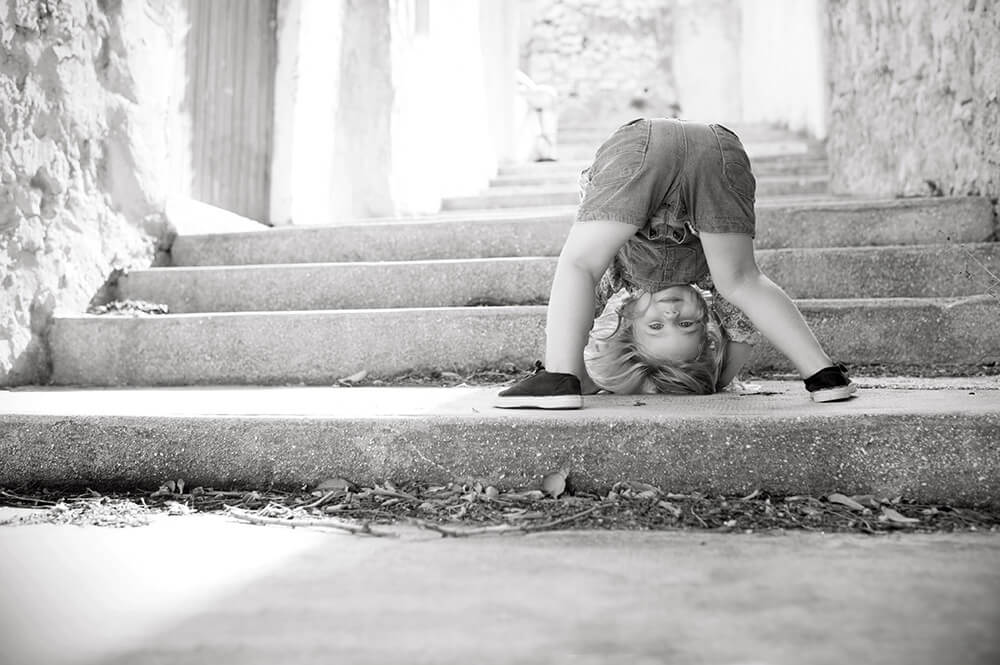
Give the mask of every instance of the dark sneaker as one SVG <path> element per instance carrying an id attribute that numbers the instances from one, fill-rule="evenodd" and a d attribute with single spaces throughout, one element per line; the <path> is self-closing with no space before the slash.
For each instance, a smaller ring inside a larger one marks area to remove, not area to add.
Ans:
<path id="1" fill-rule="evenodd" d="M 846 374 L 847 370 L 846 366 L 841 363 L 823 369 L 804 380 L 806 388 L 813 402 L 828 402 L 848 399 L 857 391 L 857 387 Z"/>
<path id="2" fill-rule="evenodd" d="M 534 374 L 501 391 L 495 399 L 493 406 L 499 408 L 577 409 L 582 408 L 581 384 L 578 378 L 572 374 L 547 372 L 540 362 L 536 362 Z"/>

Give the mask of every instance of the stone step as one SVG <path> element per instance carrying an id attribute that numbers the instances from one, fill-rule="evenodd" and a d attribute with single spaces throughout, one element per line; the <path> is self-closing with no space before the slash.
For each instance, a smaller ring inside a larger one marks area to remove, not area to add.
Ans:
<path id="1" fill-rule="evenodd" d="M 158 268 L 132 271 L 120 278 L 114 298 L 142 300 L 168 305 L 170 313 L 347 309 L 462 306 L 485 300 L 495 304 L 538 304 L 547 301 L 556 263 L 555 257 L 509 258 L 375 262 L 255 265 L 245 266 Z M 993 275 L 1000 275 L 1000 243 L 983 243 L 964 245 L 931 245 L 849 248 L 761 250 L 756 255 L 760 267 L 793 298 L 938 297 L 974 295 L 988 292 L 991 288 L 1000 293 L 1000 284 Z"/>
<path id="2" fill-rule="evenodd" d="M 811 404 L 800 383 L 763 382 L 764 394 L 744 398 L 733 392 L 706 396 L 644 395 L 638 407 L 634 396 L 601 395 L 585 398 L 585 409 L 565 412 L 509 411 L 489 407 L 496 388 L 376 388 L 284 387 L 77 390 L 37 388 L 7 392 L 0 404 L 0 486 L 156 487 L 168 478 L 184 478 L 187 487 L 252 488 L 312 486 L 329 477 L 345 477 L 367 486 L 387 480 L 437 483 L 479 481 L 506 489 L 525 485 L 566 464 L 576 490 L 607 489 L 620 479 L 650 482 L 668 491 L 744 496 L 757 489 L 777 495 L 874 494 L 923 502 L 968 505 L 1000 502 L 1000 454 L 995 435 L 1000 429 L 1000 391 L 978 379 L 859 379 L 859 397 L 843 403 Z"/>
<path id="3" fill-rule="evenodd" d="M 49 340 L 54 384 L 115 386 L 237 384 L 329 384 L 363 369 L 379 376 L 433 369 L 467 372 L 508 362 L 527 367 L 543 356 L 545 307 L 521 306 L 190 314 L 146 316 L 54 316 Z M 801 300 L 796 303 L 830 354 L 849 364 L 976 364 L 1000 361 L 1000 298 L 987 295 L 955 299 L 914 298 L 880 299 Z M 748 366 L 786 368 L 788 363 L 767 344 L 760 344 Z"/>
<path id="4" fill-rule="evenodd" d="M 574 205 L 580 202 L 579 186 L 575 181 L 571 184 L 564 183 L 493 187 L 477 195 L 449 197 L 443 198 L 441 206 L 443 210 L 474 210 L 510 207 L 551 206 Z M 756 191 L 758 200 L 787 195 L 813 195 L 824 194 L 829 191 L 829 178 L 823 174 L 818 176 L 773 176 L 758 178 Z"/>
<path id="5" fill-rule="evenodd" d="M 404 221 L 373 220 L 341 225 L 289 227 L 242 233 L 183 235 L 176 238 L 171 251 L 173 264 L 179 266 L 452 259 L 558 255 L 575 214 L 575 207 L 457 213 Z M 993 211 L 989 200 L 981 197 L 929 198 L 867 200 L 829 200 L 759 203 L 757 207 L 757 247 L 763 249 L 797 247 L 844 247 L 870 245 L 896 245 L 983 241 L 993 233 Z"/>
<path id="6" fill-rule="evenodd" d="M 784 128 L 754 123 L 732 122 L 720 122 L 726 127 L 738 135 L 742 141 L 749 143 L 765 143 L 771 141 L 806 140 L 799 134 Z M 565 143 L 569 144 L 590 143 L 597 146 L 605 139 L 619 126 L 628 120 L 621 123 L 605 123 L 598 125 L 562 125 L 558 127 L 556 139 L 559 144 Z"/>
<path id="7" fill-rule="evenodd" d="M 823 154 L 805 154 L 803 155 L 777 155 L 757 157 L 752 160 L 752 166 L 755 174 L 769 174 L 795 172 L 797 168 L 814 169 L 822 167 L 821 171 L 826 171 L 829 163 Z M 498 169 L 497 176 L 526 175 L 554 172 L 578 173 L 585 168 L 590 166 L 593 155 L 578 159 L 560 159 L 553 161 L 535 162 L 501 165 Z"/>
<path id="8" fill-rule="evenodd" d="M 757 197 L 768 197 L 792 194 L 821 194 L 829 191 L 829 178 L 826 174 L 805 175 L 762 176 L 757 178 Z M 492 180 L 490 188 L 482 193 L 487 196 L 509 195 L 513 197 L 524 194 L 547 192 L 571 192 L 578 197 L 579 185 L 577 180 L 578 174 L 574 174 L 571 178 L 542 178 L 532 181 L 522 176 L 505 176 L 505 178 L 514 178 L 523 182 L 515 183 L 505 182 L 498 178 Z M 445 203 L 445 209 L 460 209 L 464 206 Z M 475 199 L 479 197 L 453 197 L 445 201 L 453 201 L 457 199 Z"/>
<path id="9" fill-rule="evenodd" d="M 743 145 L 748 156 L 752 162 L 761 159 L 776 158 L 809 156 L 818 156 L 824 153 L 822 144 L 806 139 L 794 138 L 790 138 L 753 142 L 744 140 Z M 558 141 L 556 147 L 556 156 L 561 160 L 588 160 L 592 159 L 596 151 L 606 137 L 594 141 L 574 142 Z"/>
<path id="10" fill-rule="evenodd" d="M 582 169 L 587 167 L 583 163 L 580 168 L 552 168 L 531 170 L 525 169 L 520 172 L 499 174 L 490 181 L 490 187 L 538 186 L 545 185 L 557 185 L 576 186 Z M 753 170 L 759 181 L 767 178 L 792 177 L 811 177 L 828 175 L 829 165 L 826 160 L 817 159 L 800 162 L 754 162 Z"/>

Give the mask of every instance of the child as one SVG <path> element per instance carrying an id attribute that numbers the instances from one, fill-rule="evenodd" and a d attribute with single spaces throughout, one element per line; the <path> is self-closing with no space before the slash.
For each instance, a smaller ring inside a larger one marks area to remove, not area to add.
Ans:
<path id="1" fill-rule="evenodd" d="M 729 383 L 748 358 L 755 328 L 794 364 L 814 402 L 848 399 L 856 390 L 844 367 L 830 360 L 787 295 L 758 270 L 753 253 L 755 181 L 748 158 L 738 137 L 725 127 L 663 118 L 635 120 L 617 129 L 598 149 L 592 166 L 583 173 L 584 196 L 557 263 L 547 313 L 545 368 L 500 393 L 494 405 L 503 408 L 581 408 L 583 393 L 591 394 L 602 387 L 617 392 L 715 392 Z M 753 323 L 745 326 L 734 311 L 728 336 L 712 319 L 708 302 L 692 284 L 709 285 Z M 619 294 L 613 311 L 621 317 L 612 336 L 602 334 L 608 323 L 599 317 L 585 363 L 584 352 L 594 315 L 595 289 L 600 284 L 603 298 L 611 291 Z M 732 328 L 747 328 L 736 335 Z"/>

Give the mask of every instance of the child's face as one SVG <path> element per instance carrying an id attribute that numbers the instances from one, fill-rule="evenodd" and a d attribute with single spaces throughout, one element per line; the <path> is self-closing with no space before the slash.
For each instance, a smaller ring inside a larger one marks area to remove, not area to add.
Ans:
<path id="1" fill-rule="evenodd" d="M 670 286 L 653 294 L 644 294 L 634 305 L 637 316 L 633 321 L 634 337 L 639 348 L 652 360 L 675 361 L 691 361 L 699 356 L 706 334 L 705 325 L 702 320 L 704 311 L 700 296 L 689 285 Z"/>

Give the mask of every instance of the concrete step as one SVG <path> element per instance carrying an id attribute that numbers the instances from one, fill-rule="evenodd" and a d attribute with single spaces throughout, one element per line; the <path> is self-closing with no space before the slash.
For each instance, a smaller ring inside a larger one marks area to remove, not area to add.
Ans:
<path id="1" fill-rule="evenodd" d="M 555 269 L 556 257 L 507 258 L 415 261 L 256 265 L 244 266 L 158 268 L 132 271 L 120 278 L 114 298 L 121 300 L 134 299 L 167 304 L 171 313 L 462 306 L 485 298 L 496 304 L 538 304 L 547 300 Z M 757 254 L 758 265 L 793 298 L 944 297 L 982 294 L 992 288 L 1000 292 L 1000 284 L 991 275 L 1000 275 L 1000 243 L 961 245 L 925 245 L 857 248 L 760 250 Z"/>
<path id="2" fill-rule="evenodd" d="M 812 404 L 800 383 L 763 382 L 764 393 L 750 397 L 728 392 L 710 396 L 643 396 L 639 407 L 634 396 L 587 396 L 584 410 L 564 412 L 507 411 L 489 407 L 497 388 L 201 388 L 114 390 L 25 389 L 6 392 L 0 403 L 0 486 L 156 487 L 166 478 L 184 478 L 188 487 L 242 488 L 301 487 L 331 477 L 345 477 L 366 485 L 391 480 L 437 483 L 478 479 L 505 489 L 522 486 L 565 464 L 577 490 L 606 489 L 619 480 L 640 480 L 674 492 L 743 495 L 758 489 L 778 495 L 843 493 L 899 496 L 927 503 L 976 504 L 1000 502 L 1000 449 L 995 444 L 1000 425 L 1000 389 L 981 379 L 859 379 L 859 396 L 843 403 Z"/>
<path id="3" fill-rule="evenodd" d="M 829 177 L 823 173 L 816 175 L 793 175 L 761 176 L 757 178 L 757 197 L 768 197 L 795 194 L 821 194 L 829 191 Z M 577 175 L 572 177 L 515 184 L 506 184 L 495 179 L 489 189 L 484 191 L 482 195 L 491 196 L 508 195 L 515 196 L 540 192 L 550 192 L 569 191 L 578 194 Z M 457 209 L 454 205 L 450 209 Z M 519 180 L 524 178 L 518 175 Z"/>
<path id="4" fill-rule="evenodd" d="M 531 170 L 525 169 L 521 172 L 499 174 L 489 182 L 492 187 L 557 185 L 576 186 L 582 169 L 587 167 L 585 163 L 579 168 L 552 168 Z M 753 170 L 759 181 L 766 178 L 824 176 L 828 174 L 829 166 L 825 158 L 806 161 L 794 162 L 754 162 Z"/>
<path id="5" fill-rule="evenodd" d="M 327 384 L 362 370 L 381 375 L 432 369 L 466 372 L 510 362 L 526 367 L 543 356 L 545 307 L 521 306 L 190 314 L 147 316 L 55 316 L 49 339 L 55 385 L 90 385 Z M 796 303 L 830 354 L 849 364 L 975 364 L 1000 361 L 1000 298 L 987 295 L 954 299 L 916 298 L 880 299 L 801 300 Z M 748 366 L 755 368 L 786 368 L 788 363 L 767 344 L 758 345 Z"/>
<path id="6" fill-rule="evenodd" d="M 802 135 L 784 128 L 755 123 L 731 122 L 720 122 L 735 133 L 744 141 L 750 143 L 765 143 L 771 141 L 806 140 Z M 557 143 L 577 144 L 590 142 L 597 146 L 605 139 L 619 126 L 629 120 L 625 120 L 620 123 L 605 123 L 598 125 L 559 125 L 557 133 Z"/>
<path id="7" fill-rule="evenodd" d="M 763 141 L 742 141 L 747 154 L 752 162 L 759 159 L 780 158 L 794 156 L 799 157 L 807 155 L 816 156 L 823 154 L 824 150 L 822 144 L 811 140 L 792 137 L 788 138 Z M 556 147 L 556 156 L 561 160 L 587 160 L 592 159 L 596 151 L 606 137 L 594 141 L 580 142 L 568 142 L 558 139 Z"/>
<path id="8" fill-rule="evenodd" d="M 183 235 L 176 238 L 171 251 L 173 264 L 178 266 L 419 260 L 558 255 L 575 214 L 575 207 L 457 213 L 405 221 L 371 220 L 342 225 L 290 227 L 243 233 Z M 757 247 L 763 249 L 797 247 L 829 247 L 981 242 L 993 234 L 992 207 L 988 199 L 980 197 L 882 199 L 878 200 L 830 199 L 812 201 L 759 203 L 757 207 Z"/>
<path id="9" fill-rule="evenodd" d="M 580 201 L 579 187 L 575 180 L 571 183 L 565 183 L 492 187 L 478 195 L 451 197 L 444 198 L 441 205 L 443 210 L 472 210 L 515 207 L 575 205 Z M 824 194 L 829 191 L 829 178 L 823 174 L 818 176 L 772 176 L 757 178 L 757 200 L 786 195 L 813 195 Z"/>
<path id="10" fill-rule="evenodd" d="M 758 157 L 752 160 L 752 166 L 755 174 L 765 175 L 772 174 L 795 173 L 799 169 L 828 171 L 828 162 L 824 154 L 806 154 L 804 155 L 775 155 Z M 554 172 L 577 173 L 590 166 L 593 154 L 577 159 L 560 159 L 551 161 L 501 165 L 498 169 L 498 177 L 518 175 L 530 175 Z"/>

